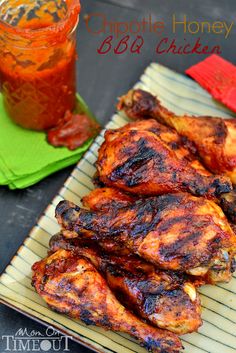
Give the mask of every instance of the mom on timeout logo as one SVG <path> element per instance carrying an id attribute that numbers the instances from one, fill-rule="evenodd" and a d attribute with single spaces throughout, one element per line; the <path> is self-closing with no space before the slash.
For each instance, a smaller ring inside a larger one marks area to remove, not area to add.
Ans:
<path id="1" fill-rule="evenodd" d="M 21 328 L 16 331 L 14 335 L 2 335 L 3 352 L 45 352 L 49 351 L 62 352 L 66 352 L 70 351 L 69 346 L 69 338 L 73 338 L 71 336 L 63 335 L 53 328 L 54 327 L 48 326 L 44 333 L 39 331 L 31 330 L 31 331 L 26 328 Z"/>

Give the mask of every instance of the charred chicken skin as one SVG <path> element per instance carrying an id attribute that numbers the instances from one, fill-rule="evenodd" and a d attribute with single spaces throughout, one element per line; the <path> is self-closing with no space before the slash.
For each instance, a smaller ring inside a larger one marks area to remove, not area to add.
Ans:
<path id="1" fill-rule="evenodd" d="M 116 189 L 105 187 L 107 188 L 98 188 L 91 191 L 87 196 L 82 199 L 83 206 L 89 209 L 94 211 L 101 210 L 108 210 L 112 207 L 122 208 L 132 204 L 139 199 L 141 199 L 131 194 L 127 194 Z M 220 205 L 225 214 L 227 214 L 227 218 L 231 220 L 230 225 L 236 235 L 236 189 L 231 192 L 226 194 L 221 194 Z M 116 243 L 116 248 L 114 244 L 114 252 L 116 252 L 115 248 L 119 249 L 118 248 Z M 119 251 L 123 251 L 120 248 Z"/>
<path id="2" fill-rule="evenodd" d="M 180 352 L 182 346 L 180 341 L 177 336 L 168 331 L 155 328 L 143 322 L 121 305 L 109 288 L 105 280 L 87 258 L 75 255 L 72 251 L 58 250 L 57 252 L 33 265 L 33 284 L 36 290 L 51 308 L 61 313 L 69 314 L 72 317 L 80 319 L 88 325 L 94 325 L 102 327 L 106 329 L 128 333 L 140 341 L 140 343 L 150 351 L 154 353 L 175 353 Z"/>
<path id="3" fill-rule="evenodd" d="M 177 194 L 170 194 L 139 200 L 124 208 L 111 207 L 109 211 L 89 211 L 81 208 L 67 201 L 60 202 L 56 209 L 56 217 L 60 225 L 66 230 L 62 232 L 66 238 L 79 237 L 96 241 L 110 239 L 157 266 L 167 270 L 183 271 L 195 276 L 202 276 L 207 283 L 213 283 L 230 280 L 235 264 L 234 258 L 236 251 L 236 237 L 222 211 L 214 202 L 201 198 L 194 197 L 188 194 L 181 193 Z"/>
<path id="4" fill-rule="evenodd" d="M 184 145 L 182 141 L 175 131 L 164 126 L 153 120 L 147 122 L 143 121 L 129 124 L 120 129 L 114 130 L 110 130 L 105 133 L 105 140 L 99 151 L 97 166 L 100 181 L 107 186 L 118 188 L 130 193 L 142 195 L 157 195 L 182 191 L 190 193 L 197 196 L 204 196 L 210 199 L 216 199 L 220 194 L 229 192 L 232 188 L 230 180 L 224 176 L 213 176 L 205 169 L 193 154 Z"/>
<path id="5" fill-rule="evenodd" d="M 140 316 L 147 320 L 155 326 L 180 334 L 185 334 L 191 332 L 196 331 L 202 323 L 200 315 L 200 299 L 194 286 L 187 276 L 178 274 L 170 271 L 164 271 L 157 269 L 151 264 L 146 262 L 135 256 L 122 256 L 106 254 L 97 248 L 82 246 L 79 242 L 75 243 L 78 238 L 74 239 L 65 239 L 62 235 L 53 237 L 50 243 L 51 251 L 56 251 L 61 248 L 66 249 L 73 247 L 76 254 L 87 258 L 105 278 L 108 285 L 111 289 L 118 297 L 124 306 L 128 306 Z"/>
<path id="6" fill-rule="evenodd" d="M 189 141 L 184 137 L 180 136 L 175 130 L 160 123 L 153 119 L 147 119 L 149 120 L 144 120 L 133 122 L 127 124 L 123 127 L 118 130 L 121 131 L 135 130 L 148 131 L 153 133 L 157 135 L 161 140 L 164 143 L 172 150 L 174 151 L 178 159 L 183 159 L 188 162 L 190 166 L 196 170 L 199 173 L 205 176 L 209 176 L 212 174 L 207 170 L 206 170 L 199 160 L 197 155 L 197 151 L 193 143 Z"/>
<path id="7" fill-rule="evenodd" d="M 234 190 L 228 193 L 222 194 L 220 198 L 220 204 L 223 210 L 231 222 L 236 225 L 236 189 L 234 189 Z"/>
<path id="8" fill-rule="evenodd" d="M 99 188 L 92 190 L 87 196 L 83 197 L 81 201 L 84 207 L 94 211 L 101 210 L 105 211 L 112 207 L 121 208 L 129 205 L 133 203 L 137 199 L 134 195 L 129 195 L 116 189 L 110 188 Z M 76 247 L 86 245 L 92 245 L 95 243 L 88 239 L 81 239 L 75 238 L 71 239 L 71 241 L 67 243 L 67 247 L 65 248 L 65 238 L 62 238 L 61 233 L 58 233 L 51 238 L 50 242 L 50 246 L 52 249 L 52 245 L 57 247 L 57 249 L 63 248 L 68 250 L 74 249 Z M 121 255 L 126 255 L 130 254 L 130 251 L 112 239 L 101 239 L 96 243 L 99 245 L 106 251 L 110 253 L 118 253 Z"/>
<path id="9" fill-rule="evenodd" d="M 64 229 L 64 231 L 54 235 L 50 240 L 49 245 L 52 252 L 54 252 L 61 248 L 68 250 L 73 250 L 79 247 L 89 246 L 92 247 L 95 245 L 94 240 L 86 238 L 77 237 L 77 234 L 74 232 L 70 233 L 69 231 L 65 238 L 63 235 L 64 234 L 65 236 L 66 232 Z M 100 247 L 108 253 L 117 254 L 121 256 L 125 256 L 130 255 L 130 253 L 129 249 L 119 244 L 115 241 L 111 239 L 102 239 L 96 242 L 96 246 Z"/>
<path id="10" fill-rule="evenodd" d="M 129 91 L 128 94 L 120 98 L 118 105 L 118 110 L 124 110 L 129 117 L 133 119 L 137 119 L 154 118 L 170 127 L 175 129 L 178 133 L 194 143 L 201 158 L 205 166 L 214 173 L 223 174 L 229 176 L 234 185 L 236 182 L 236 119 L 225 119 L 214 117 L 203 116 L 199 117 L 185 115 L 179 116 L 163 107 L 158 99 L 151 94 L 142 90 L 138 89 Z"/>
<path id="11" fill-rule="evenodd" d="M 116 189 L 112 188 L 105 187 L 103 188 L 99 188 L 92 190 L 89 194 L 82 198 L 82 202 L 84 207 L 88 208 L 95 211 L 100 210 L 109 210 L 109 208 L 113 206 L 118 208 L 119 207 L 126 207 L 137 199 L 138 198 L 133 195 L 129 195 Z"/>

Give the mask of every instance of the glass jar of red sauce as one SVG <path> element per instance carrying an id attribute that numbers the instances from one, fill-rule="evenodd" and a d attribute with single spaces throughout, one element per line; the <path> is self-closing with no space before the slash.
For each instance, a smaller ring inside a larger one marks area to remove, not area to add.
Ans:
<path id="1" fill-rule="evenodd" d="M 75 67 L 76 55 L 76 28 L 79 20 L 80 0 L 0 0 L 0 79 L 5 108 L 12 120 L 23 127 L 36 130 L 46 130 L 57 125 L 63 117 L 66 111 L 72 111 L 75 105 L 76 81 Z"/>

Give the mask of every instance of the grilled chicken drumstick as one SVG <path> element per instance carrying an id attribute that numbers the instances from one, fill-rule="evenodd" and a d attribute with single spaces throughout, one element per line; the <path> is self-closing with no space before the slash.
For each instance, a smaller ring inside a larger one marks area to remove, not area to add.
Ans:
<path id="1" fill-rule="evenodd" d="M 110 207 L 110 210 L 90 211 L 81 208 L 68 201 L 61 201 L 56 208 L 56 218 L 65 230 L 63 232 L 64 236 L 69 238 L 78 236 L 87 239 L 99 241 L 108 239 L 119 245 L 127 248 L 132 252 L 164 269 L 171 270 L 184 271 L 192 275 L 201 276 L 209 283 L 213 283 L 230 280 L 235 264 L 234 259 L 236 252 L 236 237 L 222 211 L 214 202 L 201 198 L 194 197 L 188 194 L 181 193 L 177 194 L 170 194 L 139 200 L 124 208 Z"/>
<path id="2" fill-rule="evenodd" d="M 110 290 L 104 278 L 98 272 L 88 259 L 76 255 L 72 252 L 64 250 L 58 250 L 57 252 L 33 265 L 33 284 L 37 291 L 47 303 L 52 308 L 58 312 L 68 314 L 72 317 L 80 319 L 87 324 L 99 326 L 108 329 L 127 333 L 138 339 L 140 343 L 150 351 L 154 353 L 176 353 L 180 351 L 182 347 L 181 343 L 177 336 L 168 331 L 155 328 L 143 322 L 122 306 Z"/>
<path id="3" fill-rule="evenodd" d="M 96 247 L 96 251 L 93 247 L 86 247 L 80 243 L 78 238 L 72 239 L 65 239 L 62 234 L 52 237 L 50 243 L 51 251 L 56 251 L 62 248 L 67 250 L 73 248 L 77 255 L 88 258 L 98 271 L 102 273 L 112 291 L 118 296 L 123 305 L 128 306 L 139 315 L 150 322 L 155 326 L 174 332 L 179 335 L 189 333 L 197 330 L 202 323 L 200 313 L 201 312 L 199 296 L 194 285 L 186 275 L 182 275 L 169 271 L 164 271 L 157 269 L 151 264 L 133 255 L 128 256 L 112 255 L 105 253 Z"/>
<path id="4" fill-rule="evenodd" d="M 117 208 L 121 208 L 129 205 L 133 203 L 137 199 L 134 195 L 129 195 L 116 189 L 110 188 L 98 188 L 93 190 L 87 195 L 82 198 L 82 202 L 83 206 L 91 210 L 97 211 L 98 210 L 109 210 L 110 207 L 113 206 Z M 131 254 L 129 250 L 111 239 L 100 239 L 97 243 L 105 250 L 110 253 L 118 253 L 121 255 L 126 255 Z M 75 238 L 70 240 L 67 244 L 66 250 L 73 249 L 80 244 L 80 245 L 90 245 L 94 243 L 93 241 L 86 239 L 80 240 L 78 245 L 78 239 Z M 61 248 L 65 248 L 65 240 L 60 233 L 53 236 L 49 244 L 53 243 L 53 248 L 56 244 L 57 249 Z"/>
<path id="5" fill-rule="evenodd" d="M 69 233 L 67 238 L 64 237 L 62 232 L 60 232 L 56 234 L 50 239 L 49 245 L 51 249 L 49 253 L 57 251 L 59 249 L 73 250 L 77 248 L 78 247 L 82 247 L 86 246 L 93 247 L 95 244 L 94 245 L 94 240 L 86 238 L 76 237 L 74 236 L 78 236 L 74 233 L 70 235 Z M 126 248 L 120 244 L 111 239 L 103 239 L 96 242 L 96 247 L 100 247 L 108 253 L 117 254 L 121 256 L 126 256 L 131 254 L 131 252 Z"/>
<path id="6" fill-rule="evenodd" d="M 236 184 L 236 119 L 225 119 L 214 117 L 203 116 L 199 117 L 185 115 L 179 116 L 163 107 L 160 102 L 156 97 L 149 93 L 140 89 L 128 91 L 128 94 L 120 98 L 118 105 L 118 110 L 124 110 L 129 117 L 133 119 L 138 119 L 153 118 L 176 130 L 179 134 L 186 137 L 195 144 L 199 155 L 207 168 L 214 173 L 228 175 L 234 184 Z"/>
<path id="7" fill-rule="evenodd" d="M 139 199 L 142 199 L 131 194 L 127 194 L 119 190 L 107 187 L 99 188 L 93 190 L 81 200 L 84 207 L 94 211 L 101 210 L 108 210 L 112 207 L 122 208 L 132 204 Z M 220 202 L 221 207 L 231 221 L 229 224 L 236 235 L 236 194 L 235 190 L 229 193 L 221 195 L 221 204 Z M 114 244 L 114 252 L 118 250 L 118 246 Z M 124 247 L 118 251 L 124 252 Z M 227 212 L 224 211 L 227 210 Z"/>
<path id="8" fill-rule="evenodd" d="M 105 140 L 100 149 L 97 163 L 98 175 L 101 182 L 108 186 L 118 188 L 134 194 L 145 195 L 156 195 L 181 191 L 190 193 L 197 196 L 204 196 L 210 199 L 216 199 L 220 194 L 228 192 L 232 189 L 230 179 L 224 176 L 213 176 L 203 167 L 194 155 L 186 147 L 176 132 L 152 120 L 147 122 L 143 121 L 129 124 L 122 128 L 115 130 L 110 130 L 105 133 Z"/>

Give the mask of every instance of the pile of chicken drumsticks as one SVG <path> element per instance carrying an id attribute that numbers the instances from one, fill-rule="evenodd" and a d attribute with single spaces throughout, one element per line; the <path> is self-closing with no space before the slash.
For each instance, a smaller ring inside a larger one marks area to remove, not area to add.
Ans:
<path id="1" fill-rule="evenodd" d="M 96 174 L 94 178 L 97 188 L 82 199 L 84 209 L 68 201 L 61 201 L 56 208 L 56 217 L 62 231 L 51 238 L 49 256 L 33 265 L 33 285 L 50 307 L 59 312 L 78 318 L 87 324 L 100 326 L 106 329 L 128 333 L 137 339 L 148 350 L 155 353 L 177 353 L 183 349 L 178 335 L 196 331 L 202 323 L 200 300 L 197 290 L 200 285 L 230 281 L 236 266 L 236 197 L 233 187 L 236 182 L 236 121 L 210 117 L 178 116 L 164 108 L 155 96 L 137 88 L 119 99 L 118 108 L 134 121 L 121 128 L 105 131 L 105 140 L 99 150 Z"/>

